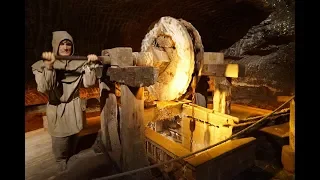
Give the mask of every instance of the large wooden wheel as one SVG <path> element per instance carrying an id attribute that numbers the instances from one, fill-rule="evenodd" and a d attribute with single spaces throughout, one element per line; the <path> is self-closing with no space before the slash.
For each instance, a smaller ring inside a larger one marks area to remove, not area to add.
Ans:
<path id="1" fill-rule="evenodd" d="M 191 24 L 183 20 L 178 20 L 171 17 L 162 17 L 146 35 L 142 42 L 141 51 L 144 52 L 152 51 L 153 47 L 159 50 L 165 51 L 170 59 L 170 63 L 163 66 L 159 66 L 159 76 L 156 83 L 146 88 L 150 94 L 154 97 L 154 100 L 175 100 L 182 96 L 186 91 L 192 79 L 192 75 L 194 72 L 195 66 L 195 46 L 197 49 L 197 58 L 203 55 L 203 48 L 199 34 Z M 202 63 L 200 61 L 196 64 Z"/>

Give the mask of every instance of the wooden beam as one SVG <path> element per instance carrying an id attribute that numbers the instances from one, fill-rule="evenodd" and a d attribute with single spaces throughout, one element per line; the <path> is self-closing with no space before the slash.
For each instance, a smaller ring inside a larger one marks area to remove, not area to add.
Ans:
<path id="1" fill-rule="evenodd" d="M 153 85 L 157 80 L 158 76 L 158 71 L 156 68 L 144 66 L 131 66 L 129 67 L 118 68 L 112 67 L 108 68 L 107 73 L 107 74 L 110 78 L 110 81 L 114 81 L 120 83 L 125 84 L 132 87 L 140 87 Z"/>
<path id="2" fill-rule="evenodd" d="M 136 169 L 144 167 L 148 165 L 147 156 L 145 150 L 145 134 L 144 136 L 145 127 L 143 123 L 144 113 L 144 93 L 143 87 L 139 88 L 135 87 L 129 87 L 125 85 L 121 85 L 121 102 L 125 102 L 121 104 L 121 112 L 120 116 L 121 120 L 120 128 L 120 132 L 122 148 L 122 171 L 127 171 Z M 151 177 L 151 172 L 147 170 L 130 176 L 134 179 L 147 179 Z"/>
<path id="3" fill-rule="evenodd" d="M 259 130 L 260 131 L 276 136 L 282 138 L 289 137 L 289 123 L 287 123 L 289 122 L 277 125 L 264 127 Z"/>
<path id="4" fill-rule="evenodd" d="M 277 96 L 276 99 L 277 97 L 277 102 L 285 102 L 289 100 L 292 96 Z"/>
<path id="5" fill-rule="evenodd" d="M 189 116 L 195 115 L 193 117 L 202 121 L 207 122 L 213 125 L 219 126 L 223 126 L 224 124 L 229 123 L 233 125 L 235 121 L 239 121 L 237 117 L 235 117 L 225 114 L 213 112 L 210 110 L 209 109 L 194 105 L 183 104 L 182 109 L 182 114 Z"/>
<path id="6" fill-rule="evenodd" d="M 158 48 L 154 47 L 151 47 L 149 52 L 133 52 L 133 57 L 134 65 L 139 66 L 150 66 L 158 68 L 166 67 L 169 64 L 170 60 L 166 51 L 163 51 Z"/>
<path id="7" fill-rule="evenodd" d="M 295 151 L 295 100 L 293 100 L 295 99 L 291 100 L 290 108 L 290 112 L 289 127 L 289 144 L 292 150 Z"/>
<path id="8" fill-rule="evenodd" d="M 102 50 L 102 56 L 109 56 L 111 60 L 111 66 L 115 66 L 122 67 L 131 66 L 134 64 L 133 59 L 132 52 L 132 48 L 126 47 L 119 47 L 115 48 Z"/>
<path id="9" fill-rule="evenodd" d="M 99 80 L 100 98 L 100 107 L 101 111 L 100 116 L 101 140 L 104 147 L 106 151 L 109 155 L 112 160 L 116 163 L 119 168 L 121 168 L 120 158 L 121 156 L 121 151 L 122 147 L 120 143 L 120 139 L 118 129 L 119 129 L 118 124 L 118 108 L 116 96 L 116 84 L 104 76 L 101 76 Z M 131 53 L 131 49 L 125 49 L 115 48 L 113 49 L 102 50 L 101 55 L 104 56 L 110 56 L 110 59 L 114 58 L 118 58 L 119 61 L 111 61 L 111 65 L 117 65 L 122 66 L 122 62 L 124 61 L 131 64 L 131 59 L 127 56 Z M 102 70 L 101 74 L 107 74 L 109 67 L 104 66 Z"/>
<path id="10" fill-rule="evenodd" d="M 198 156 L 192 156 L 188 158 L 185 159 L 188 163 L 194 167 L 197 167 L 209 161 L 217 160 L 220 158 L 217 158 L 228 154 L 231 152 L 235 151 L 239 148 L 255 141 L 257 139 L 253 137 L 246 137 L 248 138 L 244 138 L 232 140 L 226 142 L 222 144 L 212 148 L 208 150 L 198 154 Z"/>
<path id="11" fill-rule="evenodd" d="M 207 76 L 224 77 L 228 77 L 233 78 L 244 77 L 245 75 L 245 68 L 243 65 L 237 64 L 204 64 L 201 73 L 202 76 Z"/>
<path id="12" fill-rule="evenodd" d="M 231 79 L 227 79 L 226 77 L 214 77 L 214 86 L 213 107 L 214 111 L 226 114 L 230 114 L 231 112 Z M 224 64 L 224 53 L 207 52 L 205 53 L 204 54 L 204 64 Z"/>
<path id="13" fill-rule="evenodd" d="M 150 108 L 144 110 L 145 117 L 144 121 L 146 126 L 149 122 L 161 121 L 162 120 L 171 119 L 175 117 L 176 116 L 181 115 L 182 111 L 182 105 L 188 103 L 192 102 L 188 100 L 184 101 L 177 101 L 179 102 L 171 101 L 158 101 L 156 105 L 156 107 Z"/>
<path id="14" fill-rule="evenodd" d="M 106 86 L 105 82 L 101 81 L 101 87 L 100 85 L 101 91 L 100 103 L 101 111 L 100 119 L 101 127 L 101 136 L 102 142 L 104 146 L 109 154 L 111 158 L 118 166 L 119 167 L 121 167 L 120 160 L 122 147 L 120 143 L 120 139 L 118 129 L 119 129 L 118 124 L 118 110 L 117 101 L 115 93 L 115 84 L 113 83 L 108 83 L 108 86 Z"/>
<path id="15" fill-rule="evenodd" d="M 256 140 L 252 137 L 248 137 L 229 141 L 212 148 L 191 158 L 185 161 L 197 167 L 195 168 L 196 174 L 194 179 L 209 180 L 233 179 L 239 174 L 249 168 L 253 166 L 255 161 Z"/>

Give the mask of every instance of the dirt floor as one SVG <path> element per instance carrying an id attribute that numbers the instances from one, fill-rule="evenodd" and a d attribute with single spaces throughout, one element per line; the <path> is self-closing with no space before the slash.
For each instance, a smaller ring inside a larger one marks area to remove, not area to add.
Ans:
<path id="1" fill-rule="evenodd" d="M 32 132 L 26 133 L 26 171 L 25 180 L 44 180 L 48 178 L 58 180 L 89 180 L 100 177 L 106 176 L 117 173 L 110 160 L 104 153 L 97 153 L 91 148 L 96 138 L 97 134 L 92 134 L 81 137 L 79 144 L 80 145 L 78 149 L 79 153 L 71 158 L 68 164 L 68 169 L 65 173 L 59 174 L 56 173 L 56 168 L 51 150 L 51 139 L 47 132 L 42 129 Z M 249 180 L 253 179 L 257 180 L 289 180 L 294 179 L 294 176 L 283 170 L 280 160 L 281 151 L 279 151 L 282 142 L 278 142 L 278 140 L 271 139 L 260 135 L 259 137 L 260 143 L 257 149 L 257 159 L 254 166 L 251 168 L 238 175 L 234 180 Z M 154 177 L 149 179 L 164 179 L 157 170 L 153 170 Z M 283 141 L 287 140 L 279 140 Z"/>

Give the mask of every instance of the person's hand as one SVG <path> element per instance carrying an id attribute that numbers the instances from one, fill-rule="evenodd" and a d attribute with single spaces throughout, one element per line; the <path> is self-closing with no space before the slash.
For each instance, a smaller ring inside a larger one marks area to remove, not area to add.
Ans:
<path id="1" fill-rule="evenodd" d="M 90 54 L 86 57 L 88 58 L 88 62 L 91 62 L 98 61 L 98 57 L 94 54 Z"/>
<path id="2" fill-rule="evenodd" d="M 52 68 L 54 63 L 56 59 L 55 60 L 55 55 L 51 52 L 43 52 L 42 55 L 43 60 L 44 58 L 44 63 L 46 64 L 48 68 Z"/>

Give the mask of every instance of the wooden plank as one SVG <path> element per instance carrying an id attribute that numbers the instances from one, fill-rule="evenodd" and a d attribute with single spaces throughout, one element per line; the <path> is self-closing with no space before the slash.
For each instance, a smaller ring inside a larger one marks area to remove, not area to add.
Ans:
<path id="1" fill-rule="evenodd" d="M 239 104 L 233 104 L 232 107 L 232 109 L 245 112 L 249 112 L 253 113 L 257 115 L 264 115 L 268 114 L 272 112 L 272 110 L 265 109 L 253 107 Z"/>
<path id="2" fill-rule="evenodd" d="M 232 135 L 233 127 L 217 126 L 209 125 L 203 122 L 197 121 L 195 121 L 195 125 L 194 131 L 190 132 L 190 127 L 192 118 L 190 118 L 182 117 L 182 119 L 180 123 L 181 127 L 178 134 L 182 134 L 181 138 L 182 146 L 193 152 L 204 148 L 208 146 L 219 142 L 228 138 Z M 191 142 L 191 137 L 192 139 L 192 145 Z"/>
<path id="3" fill-rule="evenodd" d="M 243 65 L 237 64 L 204 64 L 201 73 L 202 76 L 207 76 L 224 77 L 228 77 L 233 78 L 244 77 L 245 75 L 245 68 Z"/>
<path id="4" fill-rule="evenodd" d="M 150 66 L 162 69 L 162 68 L 167 66 L 169 64 L 170 60 L 170 59 L 167 54 L 167 52 L 154 47 L 150 47 L 150 52 L 134 52 L 132 53 L 133 57 L 134 65 L 139 66 Z"/>
<path id="5" fill-rule="evenodd" d="M 214 84 L 213 109 L 217 112 L 223 113 L 226 114 L 230 114 L 231 112 L 231 83 L 231 79 L 227 79 L 226 77 L 214 77 Z M 222 53 L 211 52 L 207 52 L 205 53 L 204 54 L 204 64 L 210 65 L 213 64 L 224 64 L 224 54 Z"/>
<path id="6" fill-rule="evenodd" d="M 271 113 L 272 111 L 270 110 L 253 107 L 248 106 L 244 105 L 236 104 L 232 104 L 231 107 L 231 115 L 238 118 L 238 120 L 233 121 L 236 123 L 240 123 L 240 121 L 249 117 L 262 116 L 264 116 Z"/>
<path id="7" fill-rule="evenodd" d="M 206 154 L 206 156 L 199 155 L 193 158 L 199 158 L 200 162 L 196 169 L 196 179 L 207 180 L 233 179 L 240 173 L 251 167 L 255 164 L 255 155 L 256 145 L 255 140 L 250 137 L 248 138 L 244 138 L 230 141 L 223 144 L 217 146 L 208 150 L 211 153 Z M 204 163 L 202 163 L 200 158 L 203 158 Z M 204 161 L 209 158 L 211 160 Z"/>
<path id="8" fill-rule="evenodd" d="M 144 88 L 129 87 L 125 85 L 121 85 L 121 102 L 126 102 L 121 104 L 120 120 L 120 131 L 122 150 L 122 162 L 121 166 L 123 171 L 127 171 L 136 169 L 147 166 L 148 164 L 147 156 L 145 150 L 145 137 L 144 132 L 145 128 L 144 124 Z M 132 175 L 132 179 L 146 179 L 152 176 L 150 170 L 148 170 Z"/>
<path id="9" fill-rule="evenodd" d="M 119 168 L 121 168 L 121 162 L 120 164 L 121 155 L 121 151 L 122 147 L 120 141 L 119 133 L 118 131 L 120 127 L 118 125 L 118 106 L 116 94 L 120 92 L 115 89 L 120 88 L 114 82 L 110 82 L 110 79 L 104 76 L 99 79 L 100 99 L 100 107 L 101 111 L 100 116 L 101 137 L 102 143 L 109 155 L 112 160 L 116 163 Z M 131 60 L 124 59 L 131 53 L 131 49 L 112 49 L 110 50 L 103 50 L 101 55 L 106 55 L 115 56 L 113 58 L 117 57 L 121 66 L 123 62 L 131 63 Z M 105 66 L 102 70 L 102 74 L 107 74 L 107 70 L 111 68 Z M 121 53 L 119 54 L 111 54 L 113 53 Z M 111 63 L 113 65 L 114 61 Z"/>
<path id="10" fill-rule="evenodd" d="M 144 66 L 129 66 L 131 67 L 117 68 L 108 68 L 107 74 L 110 78 L 110 81 L 114 81 L 116 82 L 125 84 L 132 87 L 140 87 L 153 85 L 157 81 L 158 75 L 158 71 L 156 68 Z"/>
<path id="11" fill-rule="evenodd" d="M 290 111 L 289 128 L 289 144 L 292 150 L 295 151 L 295 100 L 293 100 L 295 99 L 291 100 L 290 107 Z"/>
<path id="12" fill-rule="evenodd" d="M 213 125 L 220 126 L 225 125 L 223 124 L 229 123 L 233 125 L 235 120 L 238 118 L 226 115 L 222 115 L 221 113 L 217 114 L 215 113 L 217 112 L 211 112 L 205 108 L 201 108 L 193 105 L 183 104 L 182 109 L 183 107 L 182 114 L 193 117 L 202 121 L 207 122 Z M 191 112 L 194 111 L 194 113 Z M 192 116 L 193 115 L 195 116 Z"/>
<path id="13" fill-rule="evenodd" d="M 182 146 L 181 145 L 181 144 L 175 142 L 170 140 L 169 139 L 164 137 L 158 133 L 157 133 L 149 128 L 146 128 L 145 130 L 145 134 L 146 138 L 157 144 L 167 151 L 175 155 L 176 156 L 180 157 L 186 155 L 190 153 L 190 151 Z"/>
<path id="14" fill-rule="evenodd" d="M 197 154 L 197 156 L 192 156 L 184 160 L 194 167 L 201 165 L 210 160 L 212 160 L 219 157 L 236 150 L 236 149 L 246 145 L 249 143 L 251 143 L 257 139 L 253 137 L 247 137 L 249 138 L 244 138 L 232 140 L 226 142 L 207 150 Z"/>
<path id="15" fill-rule="evenodd" d="M 182 105 L 188 103 L 192 102 L 188 100 L 189 101 L 177 101 L 179 102 L 171 101 L 157 101 L 156 107 L 145 109 L 145 118 L 144 120 L 146 125 L 148 122 L 155 121 L 171 119 L 178 115 L 181 115 L 182 111 Z"/>
<path id="16" fill-rule="evenodd" d="M 46 179 L 55 174 L 57 170 L 57 168 L 53 153 L 52 154 L 51 137 L 43 128 L 37 130 L 26 133 L 25 134 L 25 179 L 28 180 L 42 179 Z"/>
<path id="17" fill-rule="evenodd" d="M 287 123 L 285 123 L 278 125 L 271 126 L 265 127 L 259 130 L 260 131 L 276 136 L 282 138 L 288 137 L 289 135 L 289 122 Z"/>
<path id="18" fill-rule="evenodd" d="M 118 121 L 117 117 L 118 113 L 117 101 L 115 93 L 115 85 L 109 82 L 109 86 L 104 86 L 101 84 L 101 90 L 100 105 L 102 108 L 100 117 L 101 119 L 101 134 L 102 142 L 108 153 L 113 152 L 118 152 L 113 154 L 111 155 L 113 156 L 110 156 L 115 163 L 120 167 L 120 157 L 121 147 L 122 149 L 120 142 L 118 128 Z M 104 83 L 105 82 L 101 82 L 99 83 Z"/>
<path id="19" fill-rule="evenodd" d="M 208 53 L 204 53 L 204 57 L 203 64 L 208 64 L 206 65 L 213 64 L 217 64 L 216 61 L 217 58 L 223 59 L 223 54 Z M 213 76 L 208 76 L 210 80 L 209 79 L 208 85 L 209 83 L 209 88 L 212 92 L 212 97 L 214 96 L 215 82 L 215 77 Z M 208 107 L 208 108 L 213 109 L 214 107 L 212 103 L 212 107 L 210 104 Z M 202 69 L 200 72 L 200 76 L 202 73 Z M 208 92 L 208 96 L 210 96 L 209 94 Z"/>
<path id="20" fill-rule="evenodd" d="M 208 108 L 203 107 L 195 104 L 188 104 L 188 105 L 196 107 L 195 109 L 198 110 L 203 111 L 209 113 L 213 113 L 220 116 L 228 118 L 230 120 L 235 121 L 233 122 L 238 122 L 239 120 L 239 118 L 234 116 L 218 112 L 215 111 Z"/>
<path id="21" fill-rule="evenodd" d="M 289 100 L 292 96 L 277 96 L 276 99 L 277 97 L 277 102 L 285 102 Z"/>

